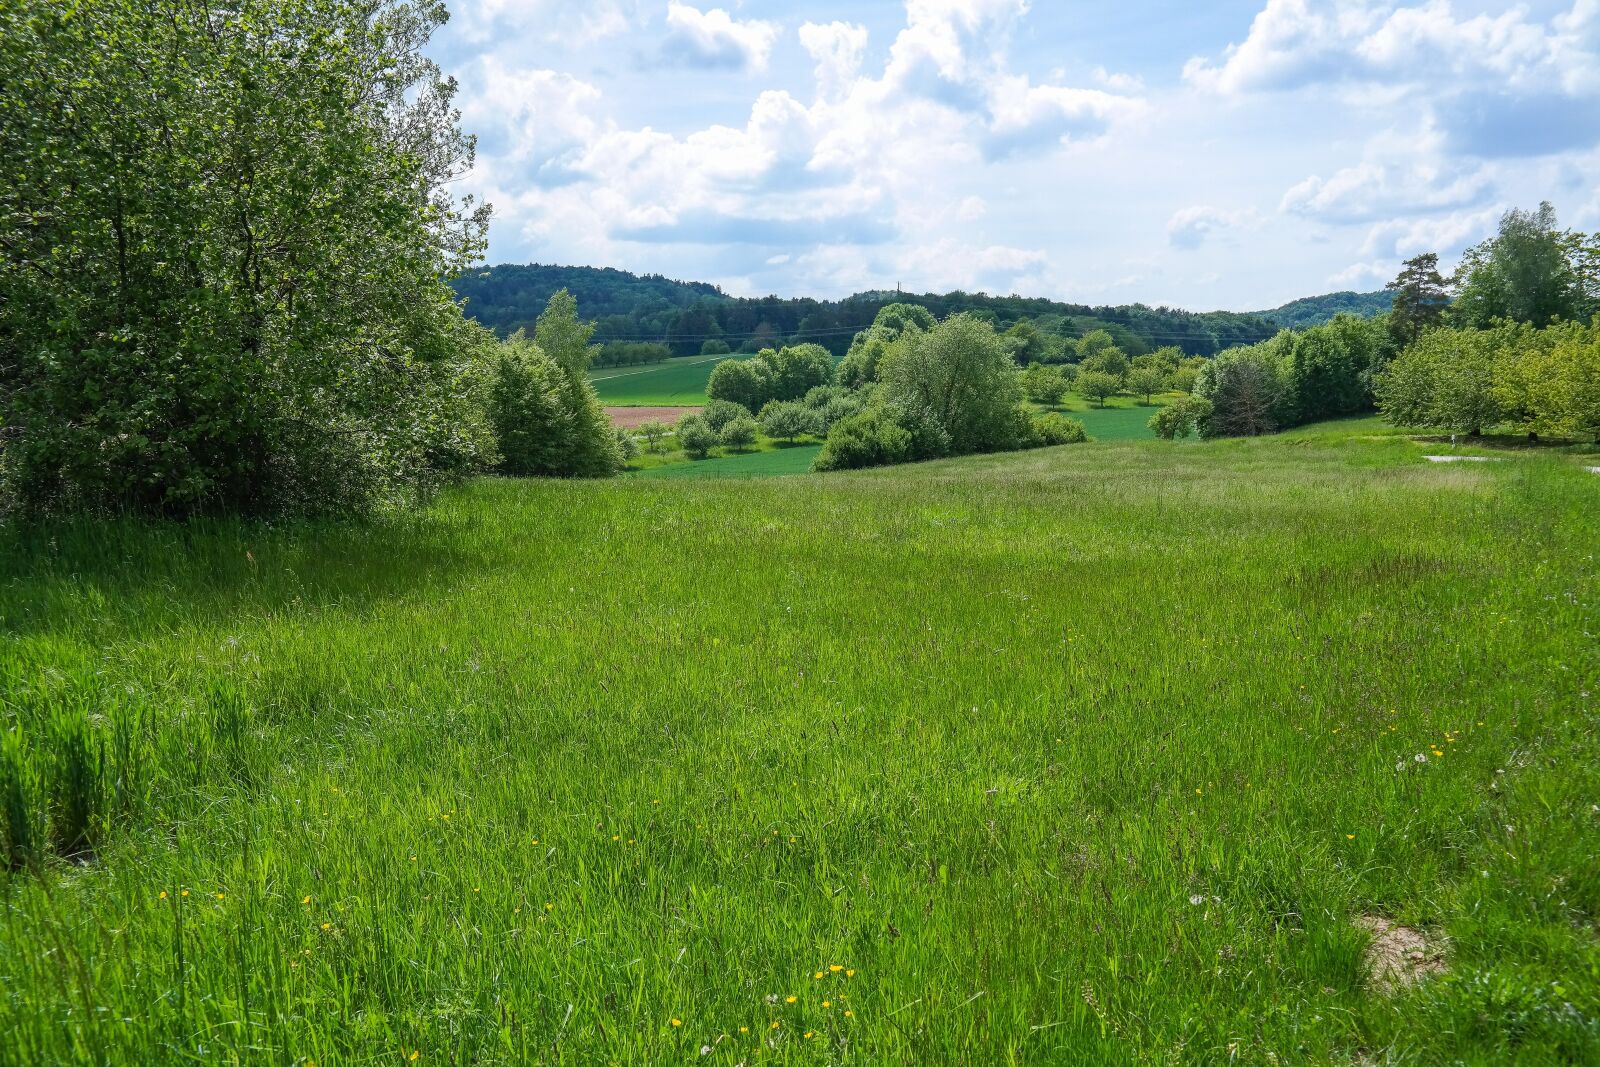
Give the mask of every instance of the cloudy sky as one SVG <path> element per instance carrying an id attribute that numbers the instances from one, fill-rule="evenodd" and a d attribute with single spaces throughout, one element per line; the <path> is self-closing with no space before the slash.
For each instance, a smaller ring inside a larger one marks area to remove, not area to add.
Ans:
<path id="1" fill-rule="evenodd" d="M 868 288 L 977 289 L 1080 301 L 1251 310 L 1334 289 L 1379 289 L 1406 256 L 1433 249 L 1449 258 L 1489 233 L 1505 208 L 1554 201 L 1564 224 L 1600 230 L 1600 0 L 1506 4 L 1461 0 L 1398 4 L 1355 0 L 903 0 L 717 0 L 452 0 L 452 17 L 433 53 L 460 82 L 465 126 L 480 136 L 478 168 L 462 185 L 496 206 L 489 261 L 594 264 L 718 283 L 736 295 L 837 296 Z"/>

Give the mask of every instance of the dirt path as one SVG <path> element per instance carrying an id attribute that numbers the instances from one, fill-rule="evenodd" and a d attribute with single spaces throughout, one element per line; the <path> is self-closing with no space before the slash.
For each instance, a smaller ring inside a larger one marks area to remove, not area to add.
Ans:
<path id="1" fill-rule="evenodd" d="M 625 429 L 635 429 L 648 422 L 655 421 L 672 424 L 684 415 L 701 412 L 704 408 L 695 406 L 683 407 L 607 407 L 605 411 L 617 427 Z"/>

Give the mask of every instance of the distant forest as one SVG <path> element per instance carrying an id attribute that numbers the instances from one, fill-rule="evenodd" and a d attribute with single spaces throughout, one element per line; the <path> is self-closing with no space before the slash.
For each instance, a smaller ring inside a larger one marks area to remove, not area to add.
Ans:
<path id="1" fill-rule="evenodd" d="M 1326 324 L 1339 314 L 1350 314 L 1366 319 L 1391 311 L 1394 303 L 1394 292 L 1386 290 L 1362 293 L 1347 291 L 1295 300 L 1276 309 L 1254 313 L 1259 317 L 1284 328 L 1299 329 Z"/>
<path id="2" fill-rule="evenodd" d="M 1261 342 L 1277 334 L 1279 325 L 1260 316 L 1228 312 L 1198 313 L 1139 305 L 1095 307 L 1049 300 L 956 291 L 944 295 L 875 291 L 836 300 L 730 297 L 715 286 L 609 269 L 531 265 L 503 265 L 470 272 L 454 281 L 455 292 L 468 300 L 466 313 L 503 338 L 532 324 L 553 293 L 565 287 L 598 325 L 595 340 L 611 349 L 664 345 L 673 356 L 724 351 L 752 352 L 771 347 L 815 342 L 842 357 L 857 333 L 871 326 L 879 310 L 892 303 L 920 304 L 941 319 L 964 310 L 989 320 L 1003 330 L 1026 318 L 1041 332 L 1075 340 L 1100 329 L 1110 333 L 1120 349 L 1132 357 L 1173 345 L 1192 355 L 1211 355 L 1230 347 Z M 600 363 L 636 361 L 619 352 Z"/>

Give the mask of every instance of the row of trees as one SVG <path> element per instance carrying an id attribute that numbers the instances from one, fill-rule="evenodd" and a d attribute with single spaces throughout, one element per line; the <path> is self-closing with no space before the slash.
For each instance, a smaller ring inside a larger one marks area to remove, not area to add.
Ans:
<path id="1" fill-rule="evenodd" d="M 1400 426 L 1458 431 L 1474 435 L 1502 426 L 1537 437 L 1571 440 L 1600 439 L 1600 318 L 1592 324 L 1560 323 L 1540 330 L 1527 323 L 1500 322 L 1486 330 L 1443 327 L 1426 332 L 1396 360 L 1378 382 L 1377 405 L 1387 420 Z"/>
<path id="2" fill-rule="evenodd" d="M 1263 435 L 1317 420 L 1352 415 L 1372 408 L 1374 382 L 1395 351 L 1387 320 L 1338 316 L 1330 323 L 1300 332 L 1284 331 L 1270 341 L 1223 352 L 1200 368 L 1191 394 L 1204 404 L 1194 410 L 1200 434 L 1212 437 Z"/>

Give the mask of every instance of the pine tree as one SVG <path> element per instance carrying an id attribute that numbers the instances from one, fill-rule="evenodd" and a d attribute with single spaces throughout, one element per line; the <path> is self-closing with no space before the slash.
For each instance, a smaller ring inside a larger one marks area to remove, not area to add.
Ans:
<path id="1" fill-rule="evenodd" d="M 1386 287 L 1395 294 L 1389 330 L 1400 345 L 1411 345 L 1425 329 L 1439 325 L 1450 302 L 1449 287 L 1438 269 L 1439 256 L 1435 253 L 1426 253 L 1406 261 L 1400 275 Z"/>

